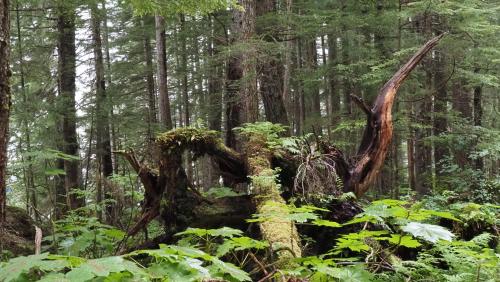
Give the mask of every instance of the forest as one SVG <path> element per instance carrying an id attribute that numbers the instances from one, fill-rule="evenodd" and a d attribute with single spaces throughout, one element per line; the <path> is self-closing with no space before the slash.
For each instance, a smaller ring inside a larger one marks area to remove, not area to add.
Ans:
<path id="1" fill-rule="evenodd" d="M 0 282 L 21 281 L 166 281 L 239 282 L 406 281 L 500 282 L 500 1 L 491 0 L 0 0 Z"/>

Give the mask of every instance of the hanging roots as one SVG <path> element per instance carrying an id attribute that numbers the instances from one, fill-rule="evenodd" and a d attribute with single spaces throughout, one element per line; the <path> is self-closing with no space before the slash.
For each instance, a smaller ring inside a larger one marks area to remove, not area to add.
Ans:
<path id="1" fill-rule="evenodd" d="M 336 163 L 332 161 L 330 156 L 325 154 L 321 154 L 310 147 L 306 151 L 307 153 L 300 155 L 301 161 L 294 180 L 294 192 L 301 193 L 305 197 L 309 197 L 309 195 L 322 195 L 339 196 L 342 192 L 342 184 L 340 179 L 337 174 Z"/>

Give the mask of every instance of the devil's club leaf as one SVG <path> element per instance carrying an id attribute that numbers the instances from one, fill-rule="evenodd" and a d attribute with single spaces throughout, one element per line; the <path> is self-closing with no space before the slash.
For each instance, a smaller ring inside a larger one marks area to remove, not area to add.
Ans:
<path id="1" fill-rule="evenodd" d="M 402 227 L 403 231 L 412 234 L 413 236 L 421 238 L 430 242 L 435 243 L 440 239 L 448 241 L 451 241 L 454 236 L 452 233 L 443 227 L 437 225 L 427 224 L 415 222 L 411 222 Z"/>

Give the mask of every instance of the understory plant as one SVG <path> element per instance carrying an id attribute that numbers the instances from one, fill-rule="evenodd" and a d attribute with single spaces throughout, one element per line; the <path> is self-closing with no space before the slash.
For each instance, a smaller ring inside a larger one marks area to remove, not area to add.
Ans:
<path id="1" fill-rule="evenodd" d="M 336 238 L 334 246 L 329 252 L 295 259 L 288 269 L 276 269 L 271 258 L 279 246 L 273 246 L 266 242 L 249 237 L 242 230 L 226 227 L 215 229 L 189 228 L 175 235 L 179 239 L 176 245 L 161 245 L 156 250 L 140 250 L 121 256 L 92 257 L 109 255 L 111 248 L 123 235 L 119 231 L 98 223 L 92 218 L 86 220 L 73 216 L 59 223 L 61 227 L 56 234 L 60 247 L 57 254 L 44 254 L 15 258 L 0 265 L 0 281 L 220 281 L 249 281 L 263 279 L 280 279 L 293 276 L 298 281 L 429 281 L 493 281 L 500 270 L 498 249 L 491 248 L 491 243 L 496 240 L 495 234 L 482 233 L 469 240 L 463 240 L 446 228 L 437 224 L 446 220 L 462 224 L 473 216 L 473 212 L 467 212 L 457 216 L 455 212 L 422 208 L 424 204 L 395 200 L 380 200 L 367 205 L 363 212 L 351 220 L 341 224 L 320 217 L 327 209 L 307 205 L 299 206 L 282 204 L 279 209 L 287 209 L 289 220 L 296 224 L 311 225 L 323 228 L 341 228 L 357 226 L 359 231 L 343 234 Z M 255 214 L 249 224 L 270 220 L 277 215 L 270 212 L 266 214 Z M 490 205 L 488 210 L 496 212 L 497 206 Z"/>

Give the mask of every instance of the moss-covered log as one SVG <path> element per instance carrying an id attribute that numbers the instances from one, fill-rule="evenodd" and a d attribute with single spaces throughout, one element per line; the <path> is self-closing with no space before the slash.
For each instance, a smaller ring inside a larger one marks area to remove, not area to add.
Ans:
<path id="1" fill-rule="evenodd" d="M 284 205 L 286 202 L 282 197 L 277 182 L 277 177 L 275 171 L 271 166 L 271 162 L 273 155 L 267 146 L 265 135 L 251 134 L 245 146 L 249 172 L 251 176 L 251 184 L 253 199 L 257 213 L 263 215 L 273 215 L 266 220 L 258 224 L 263 238 L 269 242 L 272 248 L 276 250 L 276 266 L 279 268 L 287 265 L 294 257 L 301 257 L 302 253 L 300 239 L 295 224 L 289 218 L 289 212 Z"/>

